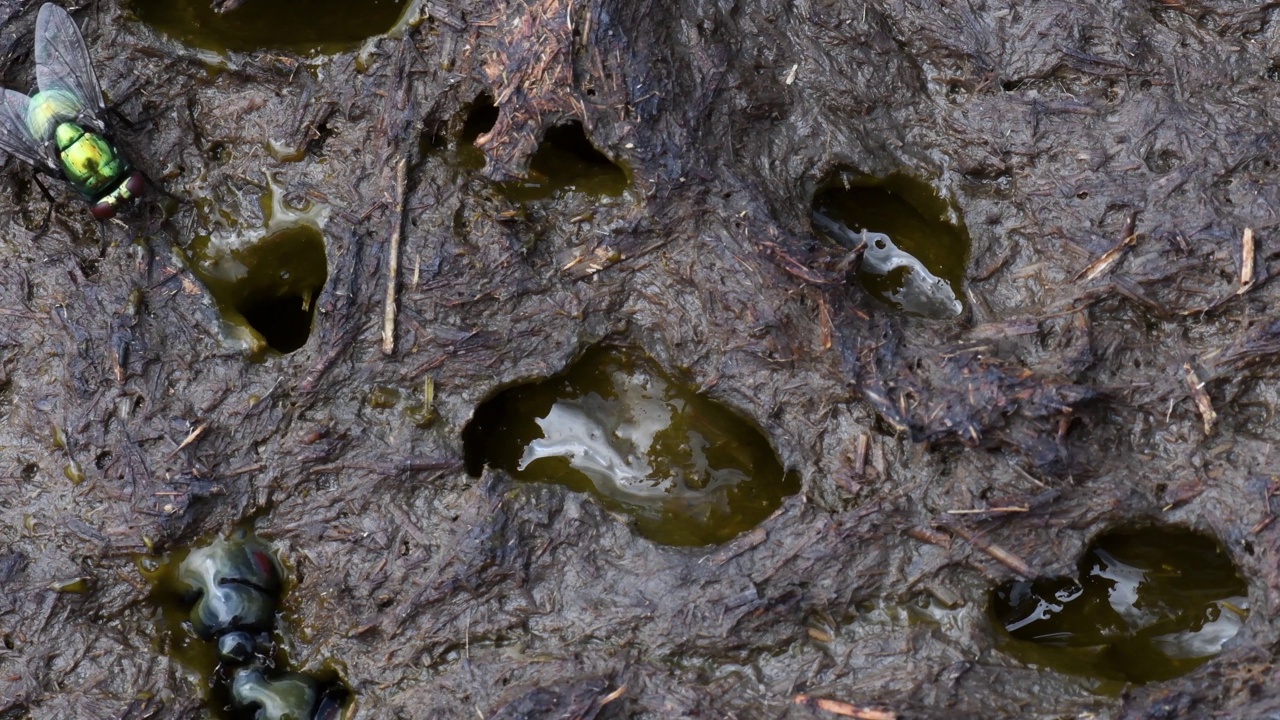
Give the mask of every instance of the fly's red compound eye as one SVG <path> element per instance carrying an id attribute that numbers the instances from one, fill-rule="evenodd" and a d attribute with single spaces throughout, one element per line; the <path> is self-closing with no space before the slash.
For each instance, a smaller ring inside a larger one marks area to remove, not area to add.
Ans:
<path id="1" fill-rule="evenodd" d="M 145 187 L 145 179 L 141 172 L 135 171 L 126 182 L 126 190 L 133 196 L 137 196 L 141 194 Z"/>
<path id="2" fill-rule="evenodd" d="M 114 204 L 105 202 L 101 202 L 91 206 L 91 213 L 95 219 L 106 221 L 114 217 L 116 213 L 116 208 Z"/>

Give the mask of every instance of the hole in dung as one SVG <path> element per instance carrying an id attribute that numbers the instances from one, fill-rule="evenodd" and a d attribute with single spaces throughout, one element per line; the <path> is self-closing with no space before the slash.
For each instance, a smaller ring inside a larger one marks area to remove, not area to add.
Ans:
<path id="1" fill-rule="evenodd" d="M 386 33 L 396 24 L 409 0 L 133 0 L 130 7 L 141 21 L 185 44 L 219 52 L 248 52 L 267 49 L 285 50 L 303 53 L 336 53 L 354 48 L 368 38 Z"/>
<path id="2" fill-rule="evenodd" d="M 494 103 L 493 98 L 486 93 L 482 93 L 469 105 L 460 137 L 461 144 L 473 144 L 479 136 L 492 130 L 497 121 L 499 114 L 499 110 Z"/>
<path id="3" fill-rule="evenodd" d="M 205 236 L 197 237 L 185 250 L 192 269 L 216 299 L 229 335 L 246 339 L 253 355 L 261 355 L 268 349 L 281 353 L 290 353 L 304 346 L 312 329 L 316 301 L 327 279 L 327 265 L 323 235 L 313 226 L 304 224 L 283 228 L 247 246 L 231 247 Z"/>
<path id="4" fill-rule="evenodd" d="M 956 209 L 936 195 L 928 184 L 898 174 L 881 179 L 860 175 L 848 170 L 837 170 L 820 186 L 813 199 L 812 225 L 829 238 L 851 249 L 868 243 L 858 265 L 857 279 L 874 298 L 913 315 L 941 318 L 955 317 L 962 311 L 963 281 L 971 242 Z"/>
<path id="5" fill-rule="evenodd" d="M 505 471 L 520 481 L 559 483 L 577 491 L 593 493 L 607 508 L 632 516 L 637 533 L 665 545 L 698 546 L 725 542 L 758 524 L 780 506 L 784 498 L 799 491 L 799 478 L 783 469 L 765 436 L 729 409 L 675 383 L 648 358 L 616 349 L 596 348 L 558 377 L 509 389 L 480 405 L 462 433 L 468 473 L 478 477 L 486 465 Z"/>
<path id="6" fill-rule="evenodd" d="M 499 118 L 499 109 L 494 105 L 493 98 L 486 93 L 482 93 L 468 105 L 453 155 L 453 163 L 464 170 L 478 170 L 483 168 L 486 162 L 483 151 L 474 145 L 480 136 L 492 130 Z M 424 157 L 432 152 L 441 149 L 439 141 L 432 140 L 434 148 L 429 148 L 422 143 L 427 141 L 425 137 L 420 143 L 420 150 Z"/>
<path id="7" fill-rule="evenodd" d="M 624 193 L 628 185 L 628 179 L 625 171 L 593 146 L 580 122 L 575 121 L 548 129 L 531 161 L 527 177 L 523 180 L 503 185 L 505 194 L 518 203 L 545 199 L 569 192 L 581 192 L 589 195 L 617 197 Z"/>
<path id="8" fill-rule="evenodd" d="M 1043 578 L 1005 583 L 992 594 L 991 615 L 1002 630 L 1003 650 L 1027 663 L 1102 681 L 1094 690 L 1117 693 L 1121 684 L 1162 681 L 1184 674 L 1212 658 L 1241 629 L 1248 614 L 1247 586 L 1224 550 L 1213 538 L 1176 527 L 1148 527 L 1110 531 L 1097 539 L 1078 562 L 1078 577 Z"/>
<path id="9" fill-rule="evenodd" d="M 285 597 L 298 583 L 286 574 L 286 565 L 277 550 L 244 527 L 189 548 L 177 550 L 164 557 L 142 555 L 135 558 L 138 571 L 152 584 L 151 599 L 160 605 L 164 632 L 159 633 L 162 651 L 203 680 L 196 684 L 212 717 L 222 720 L 259 720 L 263 718 L 304 718 L 308 720 L 337 720 L 351 695 L 332 662 L 322 664 L 318 670 L 303 674 L 289 669 L 289 631 L 303 621 L 288 610 Z"/>

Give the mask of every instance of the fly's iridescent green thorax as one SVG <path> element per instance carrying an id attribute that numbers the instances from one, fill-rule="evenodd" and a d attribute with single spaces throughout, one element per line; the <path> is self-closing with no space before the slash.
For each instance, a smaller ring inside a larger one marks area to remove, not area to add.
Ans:
<path id="1" fill-rule="evenodd" d="M 56 133 L 64 175 L 73 186 L 92 199 L 108 193 L 118 185 L 124 183 L 131 168 L 112 144 L 103 136 L 86 130 L 78 125 L 68 122 L 59 126 Z"/>
<path id="2" fill-rule="evenodd" d="M 27 109 L 27 124 L 34 137 L 52 137 L 56 145 L 63 175 L 73 187 L 88 199 L 97 203 L 107 200 L 113 207 L 133 196 L 128 187 L 132 168 L 110 140 L 75 121 L 78 110 L 76 99 L 64 90 L 38 92 L 31 100 Z"/>

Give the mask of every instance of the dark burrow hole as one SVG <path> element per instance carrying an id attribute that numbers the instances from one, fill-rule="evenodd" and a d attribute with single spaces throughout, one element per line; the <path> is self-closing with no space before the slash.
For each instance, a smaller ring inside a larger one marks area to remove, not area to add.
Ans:
<path id="1" fill-rule="evenodd" d="M 628 178 L 625 171 L 593 146 L 579 121 L 572 122 L 549 128 L 531 160 L 527 177 L 523 180 L 503 185 L 505 194 L 515 202 L 528 202 L 550 198 L 566 192 L 579 192 L 598 197 L 604 196 L 617 197 L 624 193 L 628 185 Z"/>
<path id="2" fill-rule="evenodd" d="M 457 136 L 456 144 L 452 149 L 450 161 L 456 166 L 464 170 L 473 171 L 482 169 L 486 162 L 484 153 L 474 145 L 479 136 L 492 130 L 499 116 L 499 110 L 494 104 L 492 97 L 486 93 L 482 93 L 467 106 Z M 418 143 L 421 157 L 426 157 L 449 151 L 448 137 L 444 123 L 438 123 L 425 132 Z M 457 129 L 456 120 L 451 124 Z"/>
<path id="3" fill-rule="evenodd" d="M 928 317 L 950 318 L 962 311 L 963 285 L 971 242 L 957 210 L 936 195 L 928 184 L 900 175 L 874 179 L 843 168 L 831 174 L 814 195 L 812 213 L 814 228 L 838 243 L 850 248 L 860 245 L 866 230 L 867 249 L 859 262 L 857 276 L 860 283 L 875 298 L 909 314 Z"/>
<path id="4" fill-rule="evenodd" d="M 590 492 L 610 509 L 630 516 L 641 536 L 665 545 L 692 546 L 722 543 L 759 524 L 801 487 L 797 475 L 785 472 L 764 434 L 726 407 L 674 382 L 648 358 L 616 348 L 594 348 L 560 376 L 507 389 L 479 406 L 462 433 L 468 473 L 478 478 L 487 464 L 521 481 L 558 483 L 580 492 Z"/>
<path id="5" fill-rule="evenodd" d="M 333 53 L 353 48 L 366 39 L 389 31 L 400 17 L 409 0 L 133 0 L 129 7 L 140 20 L 185 44 L 217 51 L 248 52 L 265 49 Z"/>
<path id="6" fill-rule="evenodd" d="M 460 143 L 464 145 L 473 145 L 479 136 L 490 131 L 496 123 L 499 115 L 499 110 L 495 105 L 492 97 L 487 94 L 481 94 L 468 107 L 460 136 Z"/>
<path id="7" fill-rule="evenodd" d="M 1095 692 L 1116 693 L 1126 684 L 1168 680 L 1186 673 L 1214 657 L 1243 625 L 1248 614 L 1247 586 L 1221 545 L 1211 538 L 1182 528 L 1153 526 L 1111 531 L 1099 537 L 1078 562 L 1078 577 L 1057 577 L 1005 583 L 992 593 L 991 614 L 1003 641 L 1001 649 L 1027 663 L 1098 680 Z"/>
<path id="8" fill-rule="evenodd" d="M 327 264 L 324 239 L 318 229 L 309 225 L 296 225 L 279 230 L 247 246 L 227 247 L 206 236 L 197 237 L 185 250 L 191 267 L 216 300 L 231 336 L 248 335 L 251 354 L 260 358 L 268 348 L 280 353 L 290 353 L 304 346 L 312 329 L 316 301 L 327 279 Z"/>
<path id="9" fill-rule="evenodd" d="M 291 623 L 281 608 L 281 600 L 293 585 L 276 550 L 245 528 L 241 528 L 193 547 L 175 551 L 164 558 L 139 556 L 138 569 L 152 584 L 152 599 L 159 604 L 163 621 L 162 650 L 200 679 L 194 684 L 205 692 L 204 702 L 212 717 L 222 720 L 253 720 L 293 718 L 300 720 L 337 720 L 352 696 L 332 662 L 316 672 L 305 674 L 291 671 L 280 637 L 287 637 Z"/>

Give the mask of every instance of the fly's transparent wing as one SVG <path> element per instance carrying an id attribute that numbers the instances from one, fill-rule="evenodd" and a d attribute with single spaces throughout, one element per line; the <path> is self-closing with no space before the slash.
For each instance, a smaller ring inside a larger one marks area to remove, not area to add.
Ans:
<path id="1" fill-rule="evenodd" d="M 32 134 L 27 119 L 30 98 L 21 93 L 6 89 L 0 89 L 0 149 L 38 168 L 57 174 L 59 173 L 58 165 L 50 155 L 48 149 L 50 145 L 42 138 L 37 138 Z"/>
<path id="2" fill-rule="evenodd" d="M 41 7 L 37 18 L 35 40 L 35 52 L 37 83 L 41 92 L 66 93 L 82 106 L 78 119 L 100 132 L 106 130 L 102 118 L 105 110 L 101 90 L 82 36 L 76 24 L 65 10 L 51 2 Z"/>

